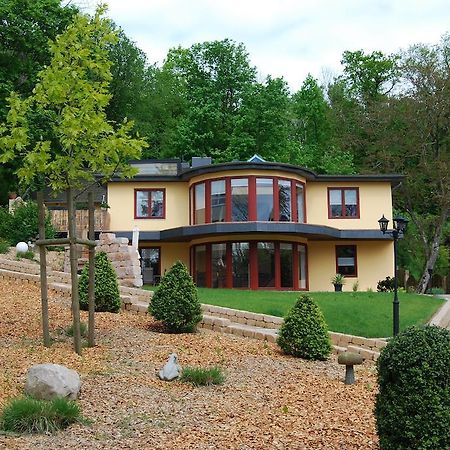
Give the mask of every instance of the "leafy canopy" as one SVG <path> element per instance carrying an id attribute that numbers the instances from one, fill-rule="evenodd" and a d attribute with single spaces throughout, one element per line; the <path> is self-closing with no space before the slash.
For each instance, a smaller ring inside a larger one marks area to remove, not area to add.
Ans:
<path id="1" fill-rule="evenodd" d="M 23 159 L 22 166 L 17 172 L 19 178 L 27 184 L 45 179 L 54 191 L 59 191 L 72 187 L 78 187 L 82 181 L 93 181 L 95 174 L 101 173 L 107 179 L 119 170 L 124 177 L 133 174 L 126 161 L 140 157 L 141 149 L 147 144 L 141 139 L 129 137 L 133 123 L 125 120 L 116 130 L 106 119 L 105 109 L 110 99 L 109 84 L 111 80 L 110 63 L 108 56 L 108 45 L 115 42 L 117 37 L 107 19 L 102 18 L 106 8 L 100 6 L 93 17 L 79 14 L 68 28 L 50 44 L 51 60 L 50 65 L 40 72 L 32 95 L 24 100 L 13 92 L 8 100 L 10 108 L 6 123 L 0 126 L 0 162 L 4 163 L 18 158 Z M 33 132 L 35 121 L 41 124 L 42 134 Z"/>

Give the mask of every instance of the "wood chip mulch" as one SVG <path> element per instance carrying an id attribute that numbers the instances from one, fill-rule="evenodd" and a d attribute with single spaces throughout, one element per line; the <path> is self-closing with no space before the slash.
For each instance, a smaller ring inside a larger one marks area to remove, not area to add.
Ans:
<path id="1" fill-rule="evenodd" d="M 80 400 L 83 415 L 92 421 L 90 425 L 74 425 L 54 435 L 0 436 L 0 448 L 13 449 L 298 449 L 378 449 L 373 412 L 376 389 L 374 364 L 364 364 L 356 369 L 357 383 L 351 387 L 343 384 L 344 368 L 338 365 L 334 357 L 325 362 L 310 362 L 282 355 L 275 344 L 202 330 L 195 334 L 178 335 L 158 333 L 149 317 L 124 313 L 116 314 L 96 313 L 97 347 L 84 349 L 81 357 L 73 353 L 71 340 L 63 332 L 72 322 L 67 301 L 56 297 L 50 299 L 50 319 L 53 344 L 50 349 L 42 346 L 40 318 L 40 295 L 38 287 L 13 281 L 0 280 L 0 410 L 9 398 L 22 394 L 27 369 L 33 364 L 48 362 L 63 364 L 78 371 L 82 377 L 82 394 Z M 224 385 L 198 388 L 179 382 L 162 382 L 155 375 L 165 363 L 170 352 L 177 352 L 181 365 L 221 366 L 227 374 Z M 83 312 L 82 321 L 88 321 Z"/>

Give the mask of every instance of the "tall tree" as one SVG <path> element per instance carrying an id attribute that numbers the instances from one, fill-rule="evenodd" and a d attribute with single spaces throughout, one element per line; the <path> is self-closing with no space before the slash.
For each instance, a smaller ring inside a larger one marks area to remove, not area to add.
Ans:
<path id="1" fill-rule="evenodd" d="M 50 54 L 48 46 L 49 39 L 53 39 L 65 29 L 77 12 L 76 6 L 62 6 L 59 0 L 1 0 L 0 5 L 0 123 L 5 120 L 8 109 L 6 100 L 12 90 L 24 96 L 29 96 L 36 82 L 38 72 L 44 68 L 50 61 Z M 17 168 L 14 163 L 8 163 L 0 166 L 0 204 L 6 202 L 8 190 L 17 190 L 17 179 L 13 173 Z"/>
<path id="2" fill-rule="evenodd" d="M 94 181 L 96 174 L 103 174 L 105 180 L 118 171 L 124 176 L 130 175 L 132 171 L 126 160 L 138 158 L 146 142 L 130 137 L 131 122 L 122 123 L 116 130 L 106 119 L 105 109 L 110 99 L 109 84 L 111 80 L 110 63 L 108 56 L 108 46 L 117 39 L 109 21 L 103 18 L 104 8 L 99 7 L 94 17 L 77 15 L 73 23 L 49 46 L 52 56 L 50 64 L 40 72 L 32 95 L 24 100 L 14 93 L 9 98 L 9 110 L 6 124 L 0 125 L 0 163 L 18 160 L 22 163 L 17 173 L 20 179 L 29 184 L 35 182 L 49 186 L 56 192 L 67 190 L 68 215 L 71 243 L 71 261 L 76 261 L 76 251 L 74 243 L 74 219 L 73 190 L 87 182 Z M 78 290 L 77 283 L 76 262 L 72 267 L 72 301 L 76 352 L 80 352 Z M 36 116 L 40 121 L 45 120 L 49 133 L 41 135 L 33 133 Z"/>
<path id="3" fill-rule="evenodd" d="M 308 75 L 302 85 L 301 89 L 293 95 L 291 104 L 292 112 L 292 139 L 295 144 L 295 151 L 290 154 L 289 161 L 322 173 L 346 174 L 355 172 L 351 153 L 340 148 L 332 139 L 332 125 L 330 117 L 330 107 L 325 98 L 323 90 L 312 76 Z"/>
<path id="4" fill-rule="evenodd" d="M 233 133 L 244 93 L 256 78 L 256 69 L 250 66 L 247 52 L 242 44 L 237 44 L 228 39 L 221 41 L 206 42 L 201 44 L 195 44 L 188 49 L 178 48 L 169 51 L 163 70 L 168 71 L 179 80 L 178 85 L 187 104 L 186 114 L 181 117 L 177 125 L 176 138 L 173 142 L 174 147 L 170 156 L 177 156 L 185 158 L 200 154 L 212 156 L 217 160 L 231 160 L 235 156 L 230 146 L 230 138 Z"/>

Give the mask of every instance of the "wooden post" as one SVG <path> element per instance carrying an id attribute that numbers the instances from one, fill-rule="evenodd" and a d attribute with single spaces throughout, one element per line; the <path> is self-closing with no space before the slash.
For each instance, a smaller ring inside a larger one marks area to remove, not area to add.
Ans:
<path id="1" fill-rule="evenodd" d="M 40 260 L 40 276 L 41 298 L 42 322 L 44 347 L 50 347 L 49 321 L 48 308 L 48 295 L 47 282 L 46 247 L 42 245 L 39 246 Z M 45 239 L 45 217 L 44 198 L 43 191 L 39 191 L 37 194 L 38 212 L 38 221 L 39 239 Z"/>
<path id="2" fill-rule="evenodd" d="M 78 277 L 77 273 L 78 265 L 78 258 L 76 244 L 76 237 L 75 210 L 73 198 L 73 192 L 72 188 L 67 188 L 68 219 L 70 244 L 70 257 L 71 275 L 72 297 L 73 332 L 74 338 L 74 349 L 77 354 L 81 355 L 81 343 L 79 302 L 78 283 Z"/>
<path id="3" fill-rule="evenodd" d="M 89 246 L 89 274 L 88 297 L 89 310 L 88 329 L 88 343 L 89 347 L 95 346 L 95 246 Z M 88 196 L 89 222 L 89 230 L 88 239 L 94 242 L 95 238 L 94 206 L 93 193 L 89 191 Z"/>

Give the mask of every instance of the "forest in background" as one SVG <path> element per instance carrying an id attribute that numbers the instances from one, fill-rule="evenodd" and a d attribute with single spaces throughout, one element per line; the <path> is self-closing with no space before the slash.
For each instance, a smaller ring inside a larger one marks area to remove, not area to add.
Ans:
<path id="1" fill-rule="evenodd" d="M 267 160 L 298 164 L 320 173 L 341 174 L 364 173 L 403 173 L 406 179 L 394 192 L 395 209 L 412 220 L 405 239 L 401 243 L 401 264 L 426 286 L 428 269 L 441 275 L 449 274 L 450 149 L 450 35 L 446 33 L 436 45 L 412 44 L 409 49 L 390 55 L 381 52 L 347 51 L 342 55 L 342 74 L 322 83 L 309 74 L 297 92 L 291 92 L 284 78 L 269 77 L 261 80 L 255 67 L 251 66 L 245 45 L 229 39 L 195 44 L 188 48 L 172 48 L 161 66 L 155 65 L 117 25 L 111 24 L 118 33 L 118 41 L 110 46 L 111 72 L 110 101 L 106 111 L 110 122 L 134 121 L 134 130 L 149 143 L 142 158 L 180 158 L 188 162 L 192 156 L 211 156 L 215 162 L 245 160 L 257 153 Z M 32 93 L 38 74 L 50 61 L 48 42 L 64 30 L 78 11 L 72 6 L 61 6 L 59 0 L 5 0 L 0 6 L 0 124 L 6 121 L 9 108 L 7 100 L 12 90 L 25 98 Z M 0 203 L 6 203 L 8 190 L 23 192 L 24 187 L 19 186 L 14 173 L 20 165 L 20 157 L 0 167 Z M 45 118 L 36 114 L 31 121 L 35 138 L 52 135 Z M 0 139 L 6 128 L 0 125 Z"/>

